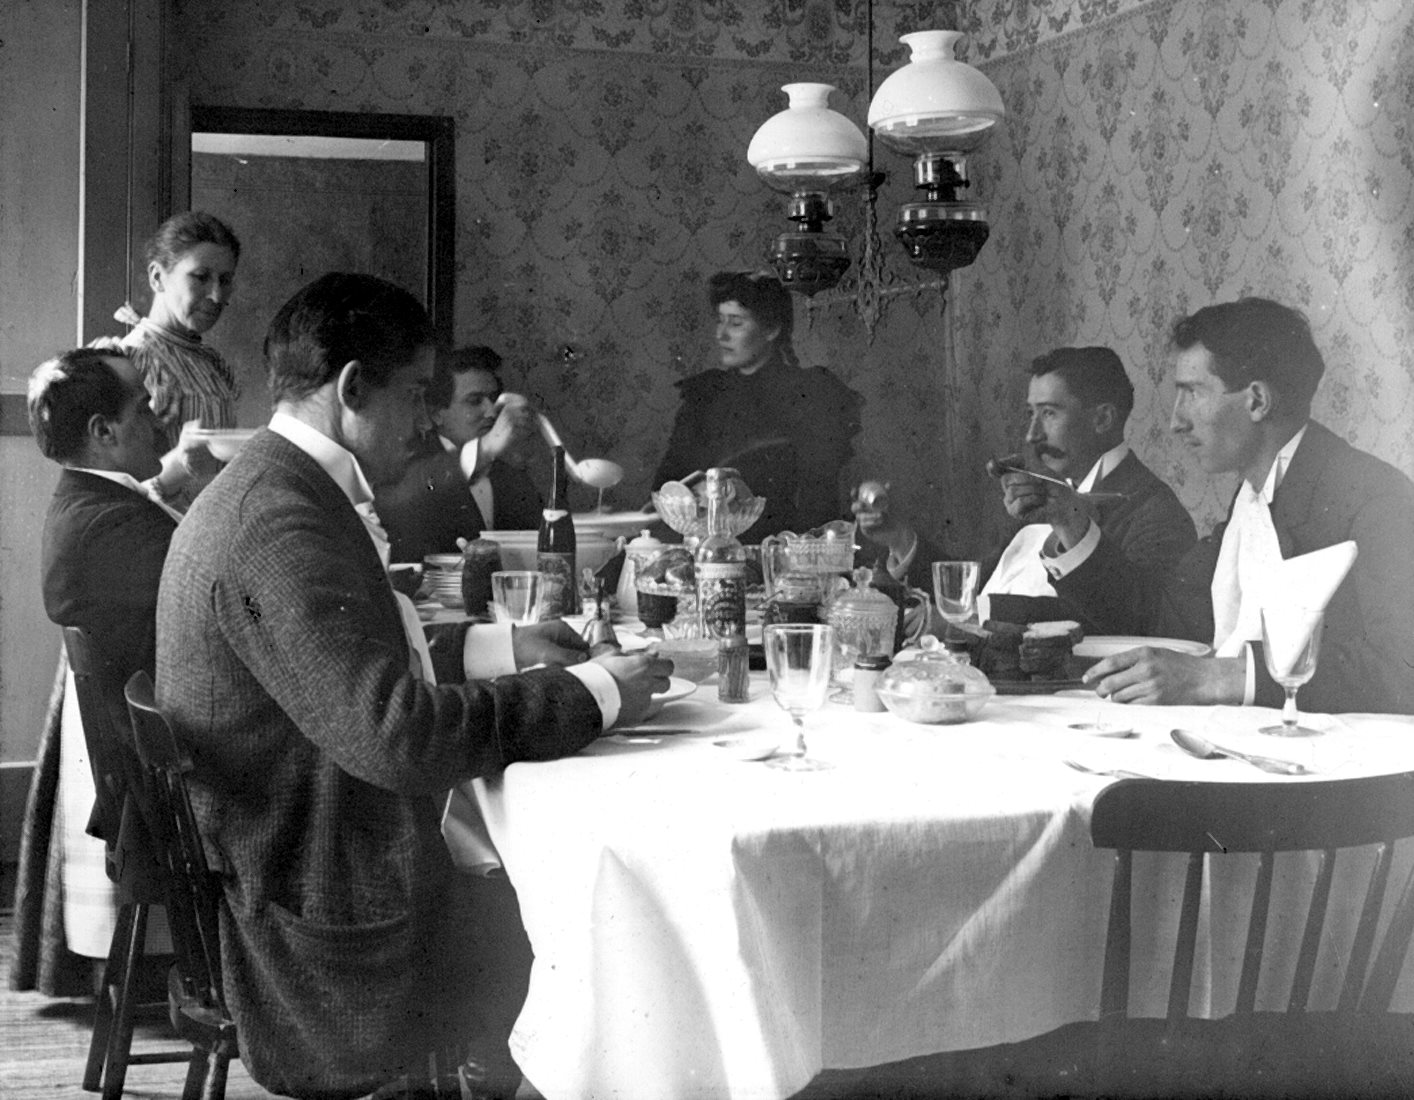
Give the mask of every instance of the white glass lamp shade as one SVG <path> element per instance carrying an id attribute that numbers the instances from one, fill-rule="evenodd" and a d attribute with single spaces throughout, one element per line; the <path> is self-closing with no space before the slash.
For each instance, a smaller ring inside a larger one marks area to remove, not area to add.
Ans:
<path id="1" fill-rule="evenodd" d="M 878 88 L 869 106 L 868 123 L 880 139 L 899 151 L 912 155 L 927 153 L 968 153 L 980 145 L 993 127 L 1005 118 L 1005 109 L 998 89 L 982 72 L 954 57 L 954 47 L 963 34 L 950 29 L 908 33 L 899 39 L 911 49 L 911 62 L 887 77 Z"/>
<path id="2" fill-rule="evenodd" d="M 789 107 L 768 119 L 756 132 L 748 147 L 747 160 L 763 179 L 774 188 L 787 192 L 799 190 L 825 190 L 861 177 L 867 163 L 867 141 L 859 127 L 843 115 L 829 108 L 827 99 L 835 87 L 820 83 L 794 83 L 782 86 L 789 99 Z"/>

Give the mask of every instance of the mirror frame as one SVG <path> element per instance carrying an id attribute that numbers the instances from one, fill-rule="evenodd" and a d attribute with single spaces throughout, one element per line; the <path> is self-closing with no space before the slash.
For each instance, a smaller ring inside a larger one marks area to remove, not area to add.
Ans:
<path id="1" fill-rule="evenodd" d="M 437 342 L 449 346 L 453 340 L 455 280 L 455 120 L 449 116 L 382 114 L 296 109 L 276 109 L 193 105 L 189 109 L 189 128 L 184 140 L 177 143 L 180 161 L 174 174 L 182 192 L 173 194 L 179 210 L 190 207 L 191 133 L 266 134 L 383 139 L 425 142 L 427 149 L 427 275 L 424 296 Z"/>

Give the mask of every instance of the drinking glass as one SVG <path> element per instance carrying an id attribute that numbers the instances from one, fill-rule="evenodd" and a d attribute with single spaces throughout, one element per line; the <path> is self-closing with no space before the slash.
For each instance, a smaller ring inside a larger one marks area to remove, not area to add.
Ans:
<path id="1" fill-rule="evenodd" d="M 970 619 L 976 611 L 977 584 L 980 567 L 978 561 L 941 561 L 932 563 L 934 598 L 940 614 L 948 624 L 960 624 Z"/>
<path id="2" fill-rule="evenodd" d="M 1317 736 L 1321 731 L 1312 727 L 1300 725 L 1296 699 L 1297 689 L 1311 678 L 1316 668 L 1323 623 L 1323 611 L 1304 608 L 1263 608 L 1261 612 L 1261 626 L 1264 658 L 1268 672 L 1286 691 L 1281 724 L 1262 727 L 1260 733 L 1279 736 Z"/>
<path id="3" fill-rule="evenodd" d="M 494 620 L 521 626 L 534 624 L 540 621 L 543 600 L 546 588 L 544 575 L 536 571 L 514 570 L 493 572 L 491 577 Z"/>
<path id="4" fill-rule="evenodd" d="M 766 626 L 763 631 L 763 642 L 773 698 L 790 716 L 797 732 L 793 755 L 776 755 L 765 760 L 768 765 L 792 771 L 808 771 L 829 768 L 829 764 L 807 755 L 803 720 L 806 713 L 819 709 L 824 703 L 829 685 L 834 632 L 832 627 L 822 624 L 779 623 Z"/>

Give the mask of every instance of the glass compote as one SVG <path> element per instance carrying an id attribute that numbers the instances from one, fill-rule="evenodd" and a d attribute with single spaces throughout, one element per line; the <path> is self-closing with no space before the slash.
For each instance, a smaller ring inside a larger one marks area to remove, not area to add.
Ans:
<path id="1" fill-rule="evenodd" d="M 980 567 L 978 561 L 940 561 L 932 563 L 933 584 L 935 603 L 942 618 L 950 625 L 957 625 L 967 621 L 974 615 L 976 608 L 977 585 Z"/>
<path id="2" fill-rule="evenodd" d="M 796 733 L 794 754 L 772 756 L 765 761 L 769 765 L 791 771 L 821 770 L 832 766 L 807 754 L 803 720 L 806 713 L 818 710 L 824 703 L 829 685 L 834 631 L 828 624 L 778 623 L 764 627 L 763 642 L 773 698 L 791 717 Z"/>
<path id="3" fill-rule="evenodd" d="M 1261 627 L 1264 658 L 1268 672 L 1286 691 L 1281 724 L 1262 727 L 1260 733 L 1278 736 L 1311 736 L 1320 734 L 1321 730 L 1300 724 L 1296 698 L 1298 688 L 1310 680 L 1315 671 L 1323 626 L 1323 611 L 1297 607 L 1272 608 L 1262 607 L 1261 612 Z"/>

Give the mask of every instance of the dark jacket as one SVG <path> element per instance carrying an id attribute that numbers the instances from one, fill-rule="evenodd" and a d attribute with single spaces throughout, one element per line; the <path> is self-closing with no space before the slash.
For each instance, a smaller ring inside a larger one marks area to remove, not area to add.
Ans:
<path id="1" fill-rule="evenodd" d="M 446 450 L 435 435 L 423 437 L 421 451 L 398 484 L 382 488 L 376 494 L 375 509 L 390 538 L 392 562 L 421 562 L 427 554 L 458 552 L 457 538 L 473 539 L 484 530 L 538 530 L 544 504 L 530 478 L 521 469 L 501 461 L 492 462 L 489 473 L 495 513 L 488 524 L 471 495 L 456 452 Z"/>
<path id="2" fill-rule="evenodd" d="M 1316 673 L 1300 691 L 1301 708 L 1317 712 L 1414 713 L 1414 584 L 1410 584 L 1414 542 L 1414 483 L 1394 467 L 1349 445 L 1320 424 L 1311 421 L 1273 500 L 1271 512 L 1284 558 L 1354 539 L 1359 557 L 1329 603 Z M 1092 557 L 1055 585 L 1062 597 L 1098 621 L 1106 632 L 1177 637 L 1212 643 L 1214 630 L 1211 586 L 1225 526 L 1224 522 L 1168 570 L 1144 571 L 1125 561 L 1110 538 L 1104 536 Z M 1285 692 L 1268 674 L 1256 644 L 1257 704 L 1280 706 Z"/>
<path id="3" fill-rule="evenodd" d="M 860 412 L 863 399 L 825 368 L 800 368 L 775 360 L 746 377 L 735 370 L 709 370 L 677 383 L 682 398 L 665 454 L 651 487 L 720 465 L 737 469 L 754 494 L 766 498 L 765 510 L 757 523 L 739 536 L 746 543 L 788 530 L 799 534 L 847 514 L 840 478 L 861 425 Z"/>
<path id="4" fill-rule="evenodd" d="M 120 737 L 130 726 L 121 687 L 136 670 L 154 671 L 156 654 L 156 611 L 159 582 L 176 523 L 166 511 L 136 491 L 93 473 L 64 469 L 49 504 L 42 539 L 42 590 L 46 614 L 56 625 L 83 627 L 104 670 L 98 681 L 104 686 L 111 727 Z M 146 834 L 121 837 L 127 789 L 141 780 L 132 743 L 115 746 L 99 745 L 87 732 L 97 796 L 87 832 L 108 843 L 111 872 L 121 878 L 128 863 L 125 854 L 146 848 Z M 136 816 L 128 815 L 130 829 L 138 824 Z"/>
<path id="5" fill-rule="evenodd" d="M 1174 565 L 1198 541 L 1193 520 L 1172 489 L 1137 458 L 1132 449 L 1122 461 L 1093 487 L 1097 491 L 1125 493 L 1125 499 L 1099 504 L 1097 521 L 1105 538 L 1129 561 L 1142 569 Z M 989 595 L 994 620 L 1014 622 L 1039 622 L 1076 618 L 1087 633 L 1107 633 L 1100 622 L 1079 607 L 1069 605 L 1056 597 L 1011 596 L 995 593 Z M 1000 549 L 983 562 L 979 589 L 995 569 L 1001 557 Z"/>
<path id="6" fill-rule="evenodd" d="M 193 758 L 193 796 L 204 836 L 223 870 L 222 955 L 228 998 L 241 1034 L 242 1056 L 254 1079 L 271 1091 L 296 1096 L 350 1096 L 367 1093 L 422 1052 L 459 1037 L 475 1011 L 476 988 L 457 971 L 460 955 L 440 917 L 454 870 L 439 830 L 440 799 L 454 783 L 498 772 L 512 761 L 555 757 L 576 751 L 599 735 L 602 716 L 584 684 L 563 670 L 544 670 L 455 686 L 431 686 L 415 676 L 393 593 L 367 532 L 346 497 L 315 461 L 268 429 L 258 434 L 200 495 L 173 540 L 158 604 L 157 697 Z"/>

